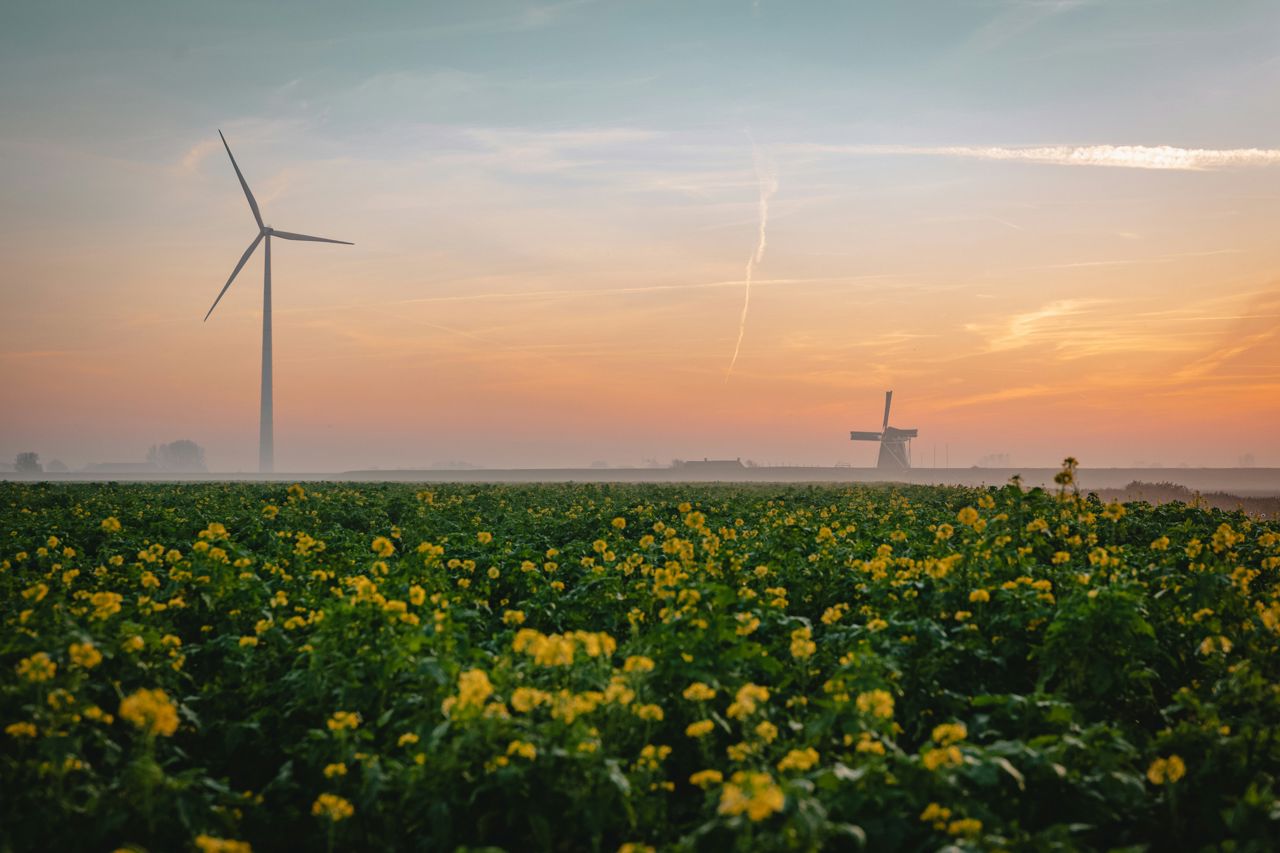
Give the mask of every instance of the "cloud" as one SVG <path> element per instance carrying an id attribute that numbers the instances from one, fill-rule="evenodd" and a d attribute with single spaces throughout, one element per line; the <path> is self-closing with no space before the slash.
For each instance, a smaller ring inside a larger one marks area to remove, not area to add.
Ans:
<path id="1" fill-rule="evenodd" d="M 180 163 L 181 171 L 185 173 L 194 173 L 199 169 L 203 161 L 211 154 L 220 148 L 220 142 L 216 139 L 206 139 L 194 144 L 182 157 Z"/>
<path id="2" fill-rule="evenodd" d="M 554 131 L 536 131 L 490 128 L 472 128 L 464 130 L 454 142 L 452 151 L 447 150 L 440 158 L 447 162 L 500 169 L 520 173 L 562 172 L 613 162 L 634 154 L 635 146 L 652 141 L 659 135 L 655 132 L 641 129 L 604 127 Z"/>
<path id="3" fill-rule="evenodd" d="M 1019 348 L 1041 339 L 1059 337 L 1064 330 L 1062 320 L 1076 316 L 1107 301 L 1095 299 L 1067 299 L 1052 302 L 1036 310 L 1012 316 L 1007 320 L 1003 329 L 993 334 L 991 330 L 976 324 L 968 324 L 965 330 L 989 335 L 987 352 L 996 352 Z"/>
<path id="4" fill-rule="evenodd" d="M 996 4 L 1001 10 L 969 37 L 964 46 L 967 50 L 983 52 L 994 50 L 1016 39 L 1046 20 L 1083 7 L 1093 5 L 1092 0 L 1014 0 Z"/>
<path id="5" fill-rule="evenodd" d="M 1116 145 L 1013 147 L 987 146 L 825 145 L 798 146 L 800 151 L 858 156 L 928 156 L 999 161 L 1017 161 L 1050 165 L 1115 167 L 1163 170 L 1201 171 L 1231 168 L 1280 165 L 1280 149 L 1205 149 L 1168 146 Z"/>

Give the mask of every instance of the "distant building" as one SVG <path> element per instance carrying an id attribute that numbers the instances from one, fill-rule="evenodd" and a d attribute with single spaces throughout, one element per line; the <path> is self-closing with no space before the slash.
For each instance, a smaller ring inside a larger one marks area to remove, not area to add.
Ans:
<path id="1" fill-rule="evenodd" d="M 673 468 L 689 473 L 706 474 L 741 472 L 745 468 L 740 459 L 728 460 L 712 460 L 705 458 L 701 460 L 673 460 Z"/>

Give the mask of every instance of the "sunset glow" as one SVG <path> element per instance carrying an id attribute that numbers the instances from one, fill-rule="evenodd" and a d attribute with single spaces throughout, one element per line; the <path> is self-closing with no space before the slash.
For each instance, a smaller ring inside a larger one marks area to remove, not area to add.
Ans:
<path id="1" fill-rule="evenodd" d="M 222 128 L 271 225 L 353 240 L 355 247 L 273 244 L 277 471 L 426 466 L 457 459 L 490 466 L 620 464 L 709 456 L 789 464 L 874 464 L 875 447 L 850 443 L 848 430 L 878 428 L 884 390 L 894 388 L 894 422 L 919 429 L 918 462 L 969 466 L 988 453 L 1047 467 L 1072 454 L 1088 465 L 1280 465 L 1280 117 L 1273 108 L 1280 14 L 1272 3 L 992 3 L 891 5 L 876 13 L 845 3 L 806 17 L 785 4 L 509 3 L 373 7 L 359 27 L 322 13 L 302 24 L 276 4 L 250 27 L 220 23 L 218 6 L 167 9 L 168 20 L 96 5 L 73 17 L 44 5 L 5 12 L 0 38 L 0 251 L 0 366 L 7 398 L 0 419 L 0 459 L 31 448 L 70 464 L 139 459 L 153 443 L 188 437 L 205 446 L 211 470 L 251 470 L 256 458 L 262 261 L 253 259 L 206 324 L 200 320 L 256 228 L 216 135 Z"/>

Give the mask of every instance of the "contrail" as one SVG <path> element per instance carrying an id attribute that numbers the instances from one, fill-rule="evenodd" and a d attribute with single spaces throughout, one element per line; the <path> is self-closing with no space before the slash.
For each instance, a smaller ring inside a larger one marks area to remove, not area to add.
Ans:
<path id="1" fill-rule="evenodd" d="M 745 269 L 745 279 L 744 302 L 741 315 L 739 332 L 732 358 L 725 377 L 726 384 L 731 375 L 740 351 L 748 315 L 751 289 L 755 267 L 762 261 L 767 244 L 767 228 L 769 201 L 778 189 L 778 180 L 775 166 L 751 139 L 753 160 L 759 187 L 758 209 L 759 213 L 758 241 L 756 248 L 749 257 Z"/>

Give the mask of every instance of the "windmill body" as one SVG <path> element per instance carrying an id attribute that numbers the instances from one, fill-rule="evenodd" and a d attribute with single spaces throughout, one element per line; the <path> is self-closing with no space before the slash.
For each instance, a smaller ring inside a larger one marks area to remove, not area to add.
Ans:
<path id="1" fill-rule="evenodd" d="M 206 315 L 207 320 L 260 243 L 264 244 L 264 273 L 260 429 L 259 472 L 271 473 L 274 469 L 272 337 L 271 238 L 275 237 L 287 240 L 331 243 L 354 245 L 349 242 L 277 230 L 264 223 L 256 201 L 230 150 L 225 137 L 219 132 L 258 228 L 258 233 L 245 251 Z"/>
<path id="2" fill-rule="evenodd" d="M 882 430 L 878 432 L 854 431 L 850 433 L 851 441 L 878 441 L 880 445 L 877 468 L 883 470 L 905 470 L 911 468 L 910 453 L 910 440 L 918 436 L 918 429 L 901 429 L 889 426 L 889 418 L 893 391 L 889 390 L 886 394 Z"/>

